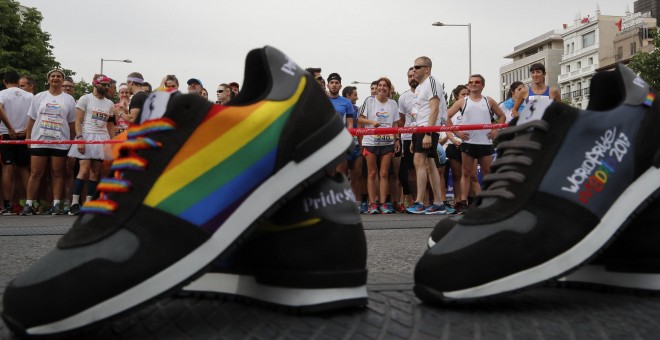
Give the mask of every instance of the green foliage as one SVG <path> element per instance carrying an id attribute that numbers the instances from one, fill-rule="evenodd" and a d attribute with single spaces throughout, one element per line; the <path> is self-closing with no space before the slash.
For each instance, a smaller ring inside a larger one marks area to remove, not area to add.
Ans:
<path id="1" fill-rule="evenodd" d="M 656 89 L 660 89 L 660 50 L 657 48 L 660 47 L 660 28 L 657 28 L 650 32 L 652 37 L 653 44 L 655 47 L 653 51 L 649 53 L 647 52 L 642 52 L 633 56 L 628 66 L 641 76 L 643 79 Z"/>
<path id="2" fill-rule="evenodd" d="M 74 99 L 78 100 L 81 96 L 92 92 L 93 90 L 93 85 L 84 81 L 82 78 L 80 81 L 74 83 L 74 91 L 73 95 Z"/>
<path id="3" fill-rule="evenodd" d="M 32 75 L 37 81 L 35 92 L 44 91 L 46 82 L 46 75 L 51 69 L 60 68 L 66 75 L 71 76 L 76 73 L 66 69 L 62 69 L 60 63 L 55 60 L 50 43 L 50 34 L 41 30 L 40 25 L 43 18 L 40 12 L 33 8 L 29 8 L 21 15 L 19 11 L 19 3 L 14 0 L 0 0 L 0 73 L 12 68 L 21 74 Z"/>

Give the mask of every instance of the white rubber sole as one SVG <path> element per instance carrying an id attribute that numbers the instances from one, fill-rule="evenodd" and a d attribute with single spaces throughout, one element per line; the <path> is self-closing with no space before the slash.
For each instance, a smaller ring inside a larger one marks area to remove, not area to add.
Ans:
<path id="1" fill-rule="evenodd" d="M 254 214 L 254 206 L 270 207 L 303 181 L 317 172 L 324 166 L 335 159 L 348 149 L 352 142 L 352 137 L 345 128 L 338 135 L 314 153 L 299 163 L 291 162 L 257 188 L 216 231 L 208 240 L 192 252 L 169 267 L 139 284 L 124 292 L 76 314 L 58 321 L 26 329 L 26 333 L 32 335 L 44 335 L 70 331 L 113 316 L 154 298 L 191 277 L 212 261 L 235 241 L 260 215 Z"/>
<path id="2" fill-rule="evenodd" d="M 367 292 L 366 285 L 355 287 L 310 289 L 277 287 L 258 283 L 253 276 L 237 275 L 221 273 L 207 273 L 199 279 L 184 288 L 187 291 L 208 292 L 243 296 L 262 301 L 283 306 L 294 307 L 302 307 L 319 305 L 347 300 L 367 298 Z"/>
<path id="3" fill-rule="evenodd" d="M 539 265 L 479 286 L 466 289 L 448 292 L 442 292 L 443 296 L 448 299 L 458 300 L 479 298 L 496 295 L 530 286 L 559 276 L 583 263 L 606 244 L 619 229 L 632 212 L 660 187 L 660 169 L 652 167 L 643 174 L 621 194 L 602 218 L 599 224 L 582 240 L 565 252 Z"/>
<path id="4" fill-rule="evenodd" d="M 569 282 L 588 283 L 602 285 L 620 288 L 636 289 L 660 291 L 660 274 L 648 273 L 628 273 L 607 271 L 604 266 L 596 265 L 588 265 L 579 269 L 565 277 L 559 279 L 557 281 L 571 283 Z"/>

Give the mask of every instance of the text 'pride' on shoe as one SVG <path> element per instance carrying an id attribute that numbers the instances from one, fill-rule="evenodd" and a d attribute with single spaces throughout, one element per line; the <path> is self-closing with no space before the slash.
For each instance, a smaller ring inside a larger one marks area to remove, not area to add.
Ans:
<path id="1" fill-rule="evenodd" d="M 98 184 L 99 199 L 86 203 L 70 231 L 60 239 L 55 249 L 11 282 L 4 291 L 2 316 L 10 329 L 23 335 L 41 336 L 81 330 L 177 290 L 205 271 L 214 259 L 224 256 L 250 234 L 255 223 L 266 218 L 310 183 L 324 176 L 326 166 L 332 167 L 351 145 L 352 139 L 324 93 L 312 77 L 277 49 L 268 46 L 250 52 L 246 59 L 244 87 L 229 106 L 214 105 L 199 96 L 165 92 L 153 92 L 143 107 L 139 125 L 129 128 L 127 140 L 121 144 L 120 157 L 113 162 L 111 175 Z"/>

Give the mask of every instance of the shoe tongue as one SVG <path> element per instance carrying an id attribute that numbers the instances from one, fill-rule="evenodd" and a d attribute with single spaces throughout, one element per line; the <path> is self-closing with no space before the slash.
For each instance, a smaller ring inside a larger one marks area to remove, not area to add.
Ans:
<path id="1" fill-rule="evenodd" d="M 516 124 L 521 125 L 533 121 L 542 119 L 545 112 L 548 106 L 554 102 L 546 97 L 537 97 L 526 104 L 523 110 L 520 114 L 518 120 Z"/>
<path id="2" fill-rule="evenodd" d="M 164 115 L 167 110 L 168 105 L 171 99 L 175 96 L 181 95 L 178 91 L 158 91 L 158 90 L 149 94 L 146 100 L 140 113 L 139 120 L 139 124 L 141 124 L 148 120 L 156 119 L 160 118 Z"/>

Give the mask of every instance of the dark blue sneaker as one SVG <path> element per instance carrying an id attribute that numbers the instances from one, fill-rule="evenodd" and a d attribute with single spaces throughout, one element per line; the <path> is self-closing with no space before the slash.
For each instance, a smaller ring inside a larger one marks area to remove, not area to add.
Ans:
<path id="1" fill-rule="evenodd" d="M 365 306 L 367 302 L 366 240 L 360 217 L 355 210 L 355 204 L 349 183 L 342 174 L 332 178 L 327 177 L 318 181 L 281 208 L 272 218 L 257 226 L 255 233 L 228 258 L 215 263 L 211 271 L 184 288 L 184 292 L 215 293 L 223 296 L 257 301 L 298 312 L 317 312 L 346 307 Z"/>
<path id="2" fill-rule="evenodd" d="M 360 203 L 359 213 L 362 214 L 367 214 L 369 210 L 368 202 L 364 201 Z"/>
<path id="3" fill-rule="evenodd" d="M 660 116 L 655 90 L 624 65 L 618 64 L 615 71 L 598 73 L 592 78 L 590 108 L 582 111 L 560 103 L 530 102 L 520 116 L 500 133 L 497 160 L 492 163 L 492 173 L 484 178 L 485 187 L 474 204 L 453 228 L 420 259 L 415 270 L 415 294 L 425 302 L 435 303 L 460 300 L 469 301 L 508 293 L 560 277 L 588 261 L 613 239 L 648 202 L 660 193 Z"/>
<path id="4" fill-rule="evenodd" d="M 18 334 L 34 336 L 70 335 L 145 304 L 151 300 L 173 293 L 206 271 L 214 259 L 226 256 L 251 234 L 256 223 L 273 214 L 279 207 L 336 166 L 352 143 L 352 138 L 315 79 L 277 49 L 267 47 L 251 51 L 247 57 L 243 89 L 230 106 L 213 105 L 200 96 L 156 91 L 148 97 L 137 123 L 128 130 L 128 139 L 120 145 L 120 156 L 112 163 L 112 177 L 104 178 L 97 186 L 98 199 L 85 203 L 71 230 L 60 239 L 55 249 L 7 285 L 4 291 L 2 316 L 9 328 Z"/>
<path id="5" fill-rule="evenodd" d="M 424 211 L 424 214 L 431 215 L 443 215 L 448 213 L 446 207 L 442 204 L 438 205 L 434 204 L 430 204 Z"/>
<path id="6" fill-rule="evenodd" d="M 406 213 L 417 214 L 424 214 L 425 212 L 426 207 L 421 203 L 419 202 L 414 202 L 413 205 L 406 209 Z"/>

